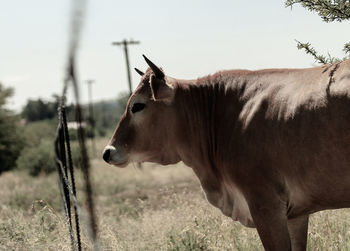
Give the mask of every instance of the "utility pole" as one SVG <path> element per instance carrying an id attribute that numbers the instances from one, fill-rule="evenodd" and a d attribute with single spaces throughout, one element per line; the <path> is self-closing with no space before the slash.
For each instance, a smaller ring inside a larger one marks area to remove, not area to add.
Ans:
<path id="1" fill-rule="evenodd" d="M 127 72 L 129 88 L 129 96 L 131 96 L 132 92 L 132 86 L 131 79 L 130 68 L 128 52 L 128 45 L 133 45 L 141 43 L 139 41 L 135 41 L 131 39 L 129 41 L 125 39 L 123 41 L 117 42 L 112 42 L 112 45 L 122 46 L 124 47 L 124 51 L 125 55 Z M 137 163 L 138 168 L 140 168 L 141 170 L 142 166 L 141 163 Z"/>
<path id="2" fill-rule="evenodd" d="M 132 39 L 128 41 L 129 40 L 124 39 L 123 41 L 117 42 L 112 42 L 112 45 L 123 46 L 124 48 L 125 57 L 126 61 L 127 72 L 129 88 L 129 93 L 131 97 L 132 91 L 132 86 L 131 79 L 130 68 L 128 52 L 128 45 L 138 44 L 141 42 L 132 40 Z"/>
<path id="3" fill-rule="evenodd" d="M 95 139 L 94 141 L 95 133 L 95 121 L 93 113 L 92 93 L 92 84 L 95 83 L 95 80 L 91 79 L 90 80 L 86 80 L 86 81 L 88 88 L 89 109 L 89 114 L 91 129 L 91 134 L 92 152 L 92 156 L 95 156 L 96 150 Z"/>

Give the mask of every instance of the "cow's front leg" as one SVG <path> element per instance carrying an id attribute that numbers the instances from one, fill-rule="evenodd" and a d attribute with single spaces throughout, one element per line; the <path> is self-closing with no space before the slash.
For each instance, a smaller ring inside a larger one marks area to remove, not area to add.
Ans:
<path id="1" fill-rule="evenodd" d="M 259 202 L 248 203 L 251 214 L 259 235 L 265 250 L 272 251 L 286 251 L 291 250 L 291 241 L 288 229 L 286 212 L 285 208 L 280 201 L 273 201 L 263 200 Z"/>
<path id="2" fill-rule="evenodd" d="M 288 220 L 288 227 L 291 239 L 292 246 L 292 250 L 295 251 L 302 251 L 306 250 L 307 243 L 308 227 L 308 223 L 309 215 L 305 215 L 297 218 L 291 219 Z"/>

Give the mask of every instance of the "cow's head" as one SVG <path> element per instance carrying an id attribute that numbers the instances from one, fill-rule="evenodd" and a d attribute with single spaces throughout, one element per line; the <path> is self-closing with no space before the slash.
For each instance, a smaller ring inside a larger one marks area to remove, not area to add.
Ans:
<path id="1" fill-rule="evenodd" d="M 176 123 L 173 102 L 175 97 L 176 87 L 176 81 L 166 76 L 161 69 L 160 69 L 144 56 L 146 61 L 149 66 L 148 70 L 144 73 L 137 69 L 135 69 L 142 77 L 140 83 L 128 101 L 125 111 L 109 143 L 105 148 L 103 154 L 103 158 L 107 163 L 122 167 L 131 162 L 154 162 L 162 164 L 171 164 L 180 161 L 172 145 L 172 140 L 174 137 L 174 128 Z"/>

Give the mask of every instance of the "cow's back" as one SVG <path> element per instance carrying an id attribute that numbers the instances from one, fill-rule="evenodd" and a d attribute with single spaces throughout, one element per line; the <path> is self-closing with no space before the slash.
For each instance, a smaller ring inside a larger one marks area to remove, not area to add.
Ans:
<path id="1" fill-rule="evenodd" d="M 268 162 L 280 173 L 283 178 L 291 198 L 291 214 L 300 214 L 306 211 L 315 211 L 327 208 L 350 206 L 350 65 L 350 60 L 343 63 L 309 69 L 265 71 L 255 72 L 246 76 L 246 81 L 241 82 L 244 86 L 241 98 L 243 103 L 242 109 L 239 117 L 242 127 L 239 143 L 241 155 L 246 155 L 247 163 L 252 162 L 251 158 Z"/>

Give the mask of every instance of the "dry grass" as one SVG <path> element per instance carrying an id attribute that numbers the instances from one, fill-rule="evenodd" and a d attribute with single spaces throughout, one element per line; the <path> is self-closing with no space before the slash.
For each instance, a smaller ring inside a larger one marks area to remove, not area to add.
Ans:
<path id="1" fill-rule="evenodd" d="M 246 228 L 224 216 L 216 209 L 206 202 L 198 182 L 191 169 L 182 165 L 164 167 L 155 165 L 144 165 L 142 170 L 132 167 L 121 169 L 108 166 L 98 159 L 93 159 L 92 164 L 92 173 L 99 227 L 100 246 L 102 250 L 263 250 L 262 246 L 255 229 Z M 55 174 L 33 178 L 22 172 L 11 172 L 0 175 L 0 250 L 70 250 L 70 241 L 68 232 L 62 212 L 59 192 L 57 186 L 57 178 Z M 350 210 L 337 210 L 318 213 L 311 217 L 308 250 L 350 250 Z M 85 224 L 86 218 L 83 213 L 82 219 L 83 229 L 82 236 L 84 249 L 91 250 L 93 246 L 89 240 L 87 228 Z M 78 196 L 82 202 L 83 195 L 81 180 L 81 176 L 77 171 L 78 189 Z M 100 150 L 106 141 L 97 142 Z"/>

